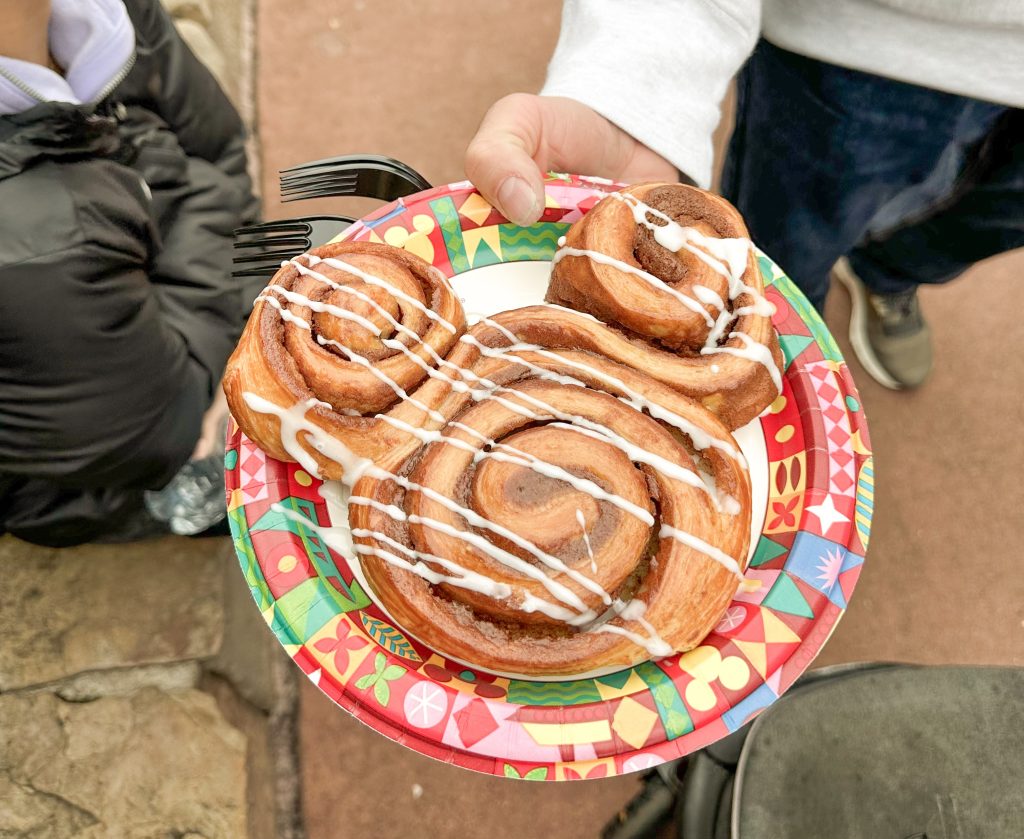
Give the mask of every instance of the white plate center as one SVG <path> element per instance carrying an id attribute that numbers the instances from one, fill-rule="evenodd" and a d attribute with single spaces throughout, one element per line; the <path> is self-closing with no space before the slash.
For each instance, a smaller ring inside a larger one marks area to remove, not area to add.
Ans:
<path id="1" fill-rule="evenodd" d="M 525 261 L 494 264 L 470 270 L 456 276 L 450 281 L 466 312 L 468 322 L 472 325 L 481 319 L 507 310 L 520 308 L 544 302 L 551 271 L 551 263 L 547 261 Z"/>

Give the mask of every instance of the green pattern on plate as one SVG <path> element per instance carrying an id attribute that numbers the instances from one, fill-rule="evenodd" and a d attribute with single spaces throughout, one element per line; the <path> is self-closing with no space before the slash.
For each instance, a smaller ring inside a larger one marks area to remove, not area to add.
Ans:
<path id="1" fill-rule="evenodd" d="M 692 720 L 679 693 L 670 677 L 652 662 L 643 662 L 635 667 L 634 671 L 649 687 L 669 741 L 692 731 L 694 728 Z"/>
<path id="2" fill-rule="evenodd" d="M 786 553 L 789 549 L 779 544 L 762 534 L 759 540 L 754 554 L 749 563 L 749 567 L 758 567 Z"/>
<path id="3" fill-rule="evenodd" d="M 498 225 L 503 261 L 535 261 L 551 258 L 557 248 L 557 241 L 570 227 L 568 223 L 546 222 L 527 228 L 511 224 Z"/>
<path id="4" fill-rule="evenodd" d="M 793 283 L 787 276 L 779 274 L 773 282 L 783 293 L 790 306 L 797 312 L 819 346 L 825 360 L 836 362 L 842 362 L 843 358 L 838 346 L 822 320 L 820 315 L 803 294 L 798 291 Z"/>
<path id="5" fill-rule="evenodd" d="M 264 578 L 256 557 L 245 516 L 245 511 L 242 506 L 228 511 L 228 515 L 235 537 L 233 541 L 236 554 L 243 572 L 244 577 L 257 604 L 261 611 L 265 609 L 273 603 L 274 599 Z"/>
<path id="6" fill-rule="evenodd" d="M 360 619 L 367 634 L 381 646 L 401 658 L 414 662 L 421 662 L 422 660 L 408 640 L 399 630 L 387 623 L 364 613 L 360 613 Z"/>
<path id="7" fill-rule="evenodd" d="M 301 537 L 304 533 L 308 533 L 308 528 L 288 516 L 286 512 L 281 507 L 299 514 L 312 521 L 317 520 L 314 504 L 308 500 L 290 496 L 274 504 L 272 508 L 267 510 L 250 528 L 253 532 L 269 531 L 273 530 L 291 532 Z"/>
<path id="8" fill-rule="evenodd" d="M 556 681 L 546 682 L 537 682 L 512 679 L 508 687 L 508 701 L 518 704 L 552 706 L 568 706 L 600 701 L 601 698 L 593 679 L 560 682 Z"/>
<path id="9" fill-rule="evenodd" d="M 810 619 L 814 617 L 814 611 L 790 576 L 785 573 L 781 573 L 769 592 L 764 598 L 763 605 L 777 611 Z"/>
<path id="10" fill-rule="evenodd" d="M 360 677 L 355 684 L 356 688 L 360 690 L 367 690 L 372 687 L 374 696 L 379 705 L 386 707 L 390 699 L 390 688 L 387 682 L 399 679 L 406 672 L 405 668 L 395 664 L 387 665 L 387 660 L 384 653 L 378 652 L 375 657 L 374 672 Z"/>
<path id="11" fill-rule="evenodd" d="M 522 775 L 511 765 L 506 763 L 503 769 L 504 776 L 508 778 L 513 778 L 531 781 L 542 781 L 547 779 L 548 771 L 548 767 L 537 767 L 528 771 Z"/>
<path id="12" fill-rule="evenodd" d="M 332 618 L 340 612 L 347 612 L 359 607 L 355 606 L 319 577 L 305 580 L 276 600 L 275 622 L 272 626 L 276 632 L 280 630 L 290 637 L 296 639 L 291 643 L 301 643 L 317 632 Z"/>
<path id="13" fill-rule="evenodd" d="M 470 266 L 464 243 L 459 215 L 454 203 L 449 196 L 430 201 L 429 205 L 434 214 L 441 229 L 451 266 L 455 273 L 459 273 L 469 270 Z"/>
<path id="14" fill-rule="evenodd" d="M 814 338 L 810 336 L 790 335 L 779 335 L 779 341 L 787 369 L 797 356 L 810 345 L 814 342 Z"/>

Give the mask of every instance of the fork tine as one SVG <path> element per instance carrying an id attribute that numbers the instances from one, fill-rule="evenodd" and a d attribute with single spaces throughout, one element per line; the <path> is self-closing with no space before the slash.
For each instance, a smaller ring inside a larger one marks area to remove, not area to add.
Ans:
<path id="1" fill-rule="evenodd" d="M 360 177 L 354 173 L 339 176 L 327 174 L 316 176 L 307 175 L 295 178 L 286 179 L 282 178 L 280 183 L 282 190 L 327 184 L 343 184 L 347 183 L 356 184 Z"/>
<path id="2" fill-rule="evenodd" d="M 324 176 L 346 176 L 354 178 L 368 171 L 382 171 L 378 168 L 369 166 L 357 166 L 351 167 L 345 166 L 343 167 L 330 167 L 289 173 L 285 172 L 279 173 L 279 178 L 282 182 L 297 181 Z M 385 171 L 396 171 L 389 169 Z"/>
<path id="3" fill-rule="evenodd" d="M 346 191 L 356 191 L 361 188 L 359 181 L 321 181 L 307 184 L 293 184 L 281 188 L 280 193 L 286 195 L 298 192 L 304 192 L 312 190 L 325 189 L 330 189 Z"/>
<path id="4" fill-rule="evenodd" d="M 355 221 L 351 217 L 332 215 L 316 215 L 266 222 L 236 229 L 235 251 L 231 276 L 240 279 L 260 279 L 267 281 L 278 271 L 282 264 L 310 250 L 315 239 L 319 243 L 326 242 Z"/>
<path id="5" fill-rule="evenodd" d="M 361 174 L 368 171 L 377 171 L 376 169 L 360 168 L 320 169 L 294 173 L 283 173 L 279 175 L 281 182 L 293 182 L 314 179 L 320 177 L 345 177 L 356 178 Z"/>
<path id="6" fill-rule="evenodd" d="M 410 166 L 396 159 L 372 154 L 355 154 L 322 159 L 300 164 L 280 170 L 281 174 L 305 171 L 320 168 L 339 168 L 349 166 L 378 166 L 403 171 L 425 184 L 425 188 L 429 187 L 429 183 Z"/>
<path id="7" fill-rule="evenodd" d="M 343 165 L 288 173 L 283 171 L 280 175 L 280 181 L 282 185 L 288 184 L 305 183 L 321 179 L 333 179 L 357 176 L 361 179 L 365 177 L 371 177 L 375 175 L 379 178 L 404 180 L 414 185 L 417 191 L 431 186 L 423 178 L 412 170 L 374 163 L 362 165 Z"/>
<path id="8" fill-rule="evenodd" d="M 358 188 L 360 182 L 357 178 L 345 179 L 324 178 L 315 180 L 301 181 L 295 181 L 282 183 L 280 189 L 282 194 L 287 194 L 292 192 L 324 187 L 343 188 L 349 188 L 354 189 Z"/>
<path id="9" fill-rule="evenodd" d="M 306 192 L 299 191 L 291 194 L 283 195 L 281 199 L 284 203 L 301 200 L 324 197 L 343 197 L 357 194 L 354 187 L 353 187 L 342 190 L 327 188 Z"/>
<path id="10" fill-rule="evenodd" d="M 346 164 L 292 172 L 283 171 L 278 175 L 282 181 L 291 181 L 326 176 L 342 176 L 347 175 L 358 176 L 370 173 L 391 174 L 405 177 L 410 180 L 419 180 L 412 171 L 387 165 L 372 163 L 364 164 Z"/>
<path id="11" fill-rule="evenodd" d="M 280 220 L 260 223 L 246 226 L 235 229 L 234 236 L 274 233 L 295 231 L 304 233 L 310 230 L 308 222 L 297 220 Z"/>
<path id="12" fill-rule="evenodd" d="M 291 248 L 297 246 L 301 246 L 310 242 L 308 237 L 277 236 L 260 239 L 255 239 L 248 241 L 236 241 L 232 244 L 234 249 L 273 248 Z"/>

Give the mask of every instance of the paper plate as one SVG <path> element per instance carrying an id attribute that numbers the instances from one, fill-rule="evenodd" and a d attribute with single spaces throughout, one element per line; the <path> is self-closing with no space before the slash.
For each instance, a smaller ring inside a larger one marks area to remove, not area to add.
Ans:
<path id="1" fill-rule="evenodd" d="M 538 680 L 490 673 L 447 658 L 396 626 L 373 600 L 347 559 L 331 551 L 314 533 L 272 507 L 282 505 L 326 526 L 332 523 L 317 480 L 292 463 L 279 462 L 260 451 L 232 424 L 225 459 L 230 523 L 240 564 L 259 609 L 290 657 L 325 694 L 371 728 L 423 754 L 473 770 L 513 778 L 556 781 L 604 777 L 641 770 L 690 753 L 734 731 L 777 699 L 811 663 L 845 610 L 865 559 L 873 500 L 873 468 L 865 416 L 849 371 L 819 315 L 772 261 L 761 254 L 759 258 L 785 359 L 784 391 L 763 416 L 739 434 L 755 483 L 754 538 L 747 578 L 759 584 L 754 591 L 738 594 L 713 632 L 693 651 L 618 671 L 563 680 Z M 594 179 L 550 175 L 547 181 L 547 207 L 541 221 L 526 229 L 507 222 L 466 182 L 439 187 L 386 206 L 349 228 L 342 238 L 390 243 L 419 255 L 450 276 L 468 311 L 488 313 L 541 301 L 557 239 L 613 185 Z"/>

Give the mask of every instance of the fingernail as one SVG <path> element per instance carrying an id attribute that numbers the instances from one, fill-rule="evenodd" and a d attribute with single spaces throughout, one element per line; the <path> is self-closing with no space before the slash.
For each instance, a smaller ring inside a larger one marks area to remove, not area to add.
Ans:
<path id="1" fill-rule="evenodd" d="M 523 178 L 513 175 L 506 178 L 499 187 L 497 194 L 498 203 L 509 220 L 517 224 L 525 226 L 536 222 L 542 212 L 534 192 Z"/>

